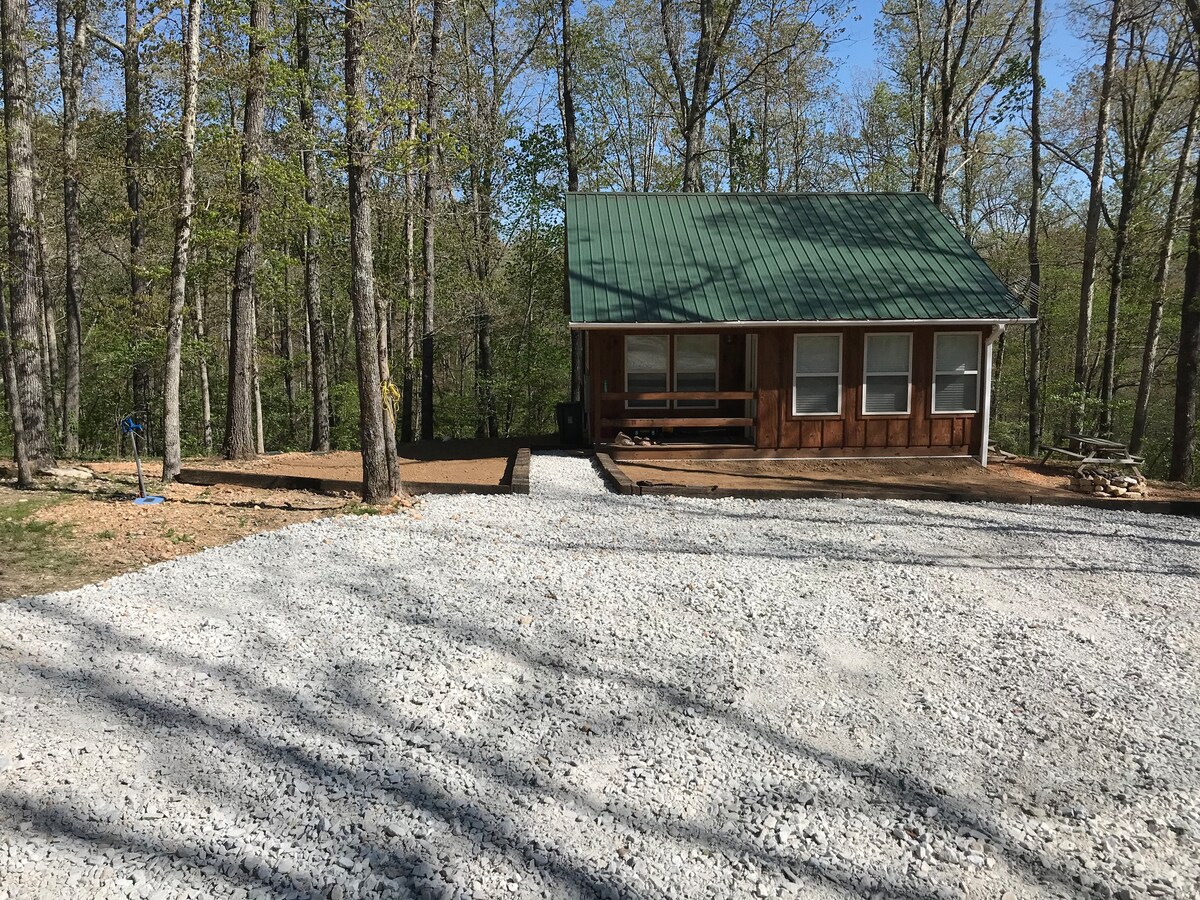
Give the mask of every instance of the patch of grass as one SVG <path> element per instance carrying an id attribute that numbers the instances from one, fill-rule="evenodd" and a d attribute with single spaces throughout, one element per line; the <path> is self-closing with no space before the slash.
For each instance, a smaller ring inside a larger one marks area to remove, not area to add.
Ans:
<path id="1" fill-rule="evenodd" d="M 176 544 L 191 544 L 195 543 L 195 538 L 189 534 L 176 532 L 174 528 L 168 528 L 163 535 Z"/>
<path id="2" fill-rule="evenodd" d="M 6 563 L 0 570 L 0 599 L 16 596 L 41 589 L 50 589 L 78 563 L 78 556 L 66 547 L 72 537 L 71 526 L 42 521 L 34 518 L 38 511 L 63 501 L 64 497 L 52 494 L 23 495 L 17 492 L 5 491 L 0 496 L 0 558 Z"/>
<path id="3" fill-rule="evenodd" d="M 346 515 L 365 516 L 383 514 L 380 508 L 360 503 L 352 503 L 346 507 L 344 511 Z"/>
<path id="4" fill-rule="evenodd" d="M 102 540 L 111 540 L 115 538 L 115 534 L 111 529 L 106 529 L 96 533 L 96 538 Z"/>

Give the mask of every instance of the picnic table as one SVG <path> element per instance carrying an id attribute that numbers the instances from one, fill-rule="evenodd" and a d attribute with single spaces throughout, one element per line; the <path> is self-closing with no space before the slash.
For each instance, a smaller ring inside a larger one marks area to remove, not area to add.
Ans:
<path id="1" fill-rule="evenodd" d="M 1131 466 L 1135 474 L 1140 478 L 1141 474 L 1139 468 L 1145 462 L 1144 457 L 1132 456 L 1127 444 L 1109 439 L 1075 434 L 1065 434 L 1062 439 L 1079 447 L 1078 451 L 1063 447 L 1040 444 L 1039 450 L 1043 452 L 1042 463 L 1046 462 L 1052 454 L 1059 454 L 1074 460 L 1079 460 L 1078 472 L 1081 473 L 1089 465 Z"/>

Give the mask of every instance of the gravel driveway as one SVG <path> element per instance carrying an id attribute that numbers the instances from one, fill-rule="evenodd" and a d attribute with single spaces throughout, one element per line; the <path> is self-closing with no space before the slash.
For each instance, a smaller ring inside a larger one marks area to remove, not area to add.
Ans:
<path id="1" fill-rule="evenodd" d="M 1200 525 L 1194 520 L 1090 510 L 866 501 L 711 501 L 607 495 L 586 460 L 535 456 L 532 497 L 430 497 L 416 516 L 342 518 L 295 526 L 79 590 L 0 604 L 0 897 L 851 897 L 902 898 L 1197 897 L 1200 847 Z"/>

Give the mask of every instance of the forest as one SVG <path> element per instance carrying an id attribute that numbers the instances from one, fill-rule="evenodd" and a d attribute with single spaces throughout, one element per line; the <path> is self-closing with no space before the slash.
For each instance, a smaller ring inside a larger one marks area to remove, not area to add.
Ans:
<path id="1" fill-rule="evenodd" d="M 1154 475 L 1194 480 L 1200 333 L 1200 171 L 1196 151 L 1200 96 L 1200 0 L 1104 0 L 1043 8 L 1043 0 L 886 0 L 874 22 L 874 66 L 850 79 L 838 78 L 846 26 L 859 11 L 837 0 L 352 0 L 334 5 L 302 0 L 3 0 L 3 83 L 7 243 L 2 355 L 6 408 L 0 445 L 11 449 L 22 484 L 57 458 L 93 458 L 121 452 L 121 420 L 134 414 L 168 482 L 189 454 L 243 458 L 270 451 L 362 447 L 367 501 L 399 491 L 396 445 L 413 440 L 552 432 L 555 403 L 578 395 L 580 374 L 563 306 L 562 200 L 566 191 L 926 191 L 1029 308 L 1038 325 L 1009 329 L 998 348 L 992 438 L 1004 449 L 1025 453 L 1067 431 L 1127 439 Z M 1067 84 L 1052 88 L 1042 74 L 1048 26 L 1080 36 L 1086 49 Z"/>

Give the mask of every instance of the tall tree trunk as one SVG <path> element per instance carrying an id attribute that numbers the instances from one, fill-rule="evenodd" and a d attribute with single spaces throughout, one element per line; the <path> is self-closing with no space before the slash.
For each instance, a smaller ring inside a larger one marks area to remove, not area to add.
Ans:
<path id="1" fill-rule="evenodd" d="M 45 361 L 46 389 L 52 415 L 47 425 L 52 434 L 61 426 L 63 412 L 63 401 L 60 389 L 60 366 L 58 350 L 57 313 L 52 290 L 48 266 L 50 257 L 45 216 L 45 198 L 41 183 L 36 172 L 34 177 L 37 239 L 37 264 L 42 326 L 43 357 Z"/>
<path id="2" fill-rule="evenodd" d="M 8 334 L 13 356 L 12 377 L 14 399 L 9 408 L 22 416 L 20 444 L 27 454 L 29 466 L 35 471 L 54 466 L 54 458 L 45 411 L 45 395 L 41 371 L 39 330 L 40 308 L 37 276 L 36 221 L 34 190 L 34 148 L 31 123 L 32 113 L 27 65 L 28 15 L 27 0 L 3 0 L 2 19 L 4 114 L 6 149 L 8 215 L 9 289 L 10 302 Z"/>
<path id="3" fill-rule="evenodd" d="M 1172 187 L 1154 279 L 1154 293 L 1148 320 L 1129 447 L 1132 454 L 1141 455 L 1148 423 L 1150 394 L 1157 367 L 1157 360 L 1166 295 L 1176 232 L 1183 192 L 1191 162 L 1191 154 L 1200 112 L 1200 93 L 1193 102 Z"/>
<path id="4" fill-rule="evenodd" d="M 561 0 L 562 57 L 561 66 L 561 89 L 563 105 L 564 138 L 569 192 L 577 192 L 579 188 L 578 153 L 576 139 L 576 115 L 574 97 L 573 46 L 571 40 L 571 0 Z M 572 330 L 570 334 L 571 340 L 571 375 L 570 396 L 572 401 L 577 402 L 583 400 L 583 386 L 585 374 L 584 353 L 584 336 L 582 331 Z"/>
<path id="5" fill-rule="evenodd" d="M 1089 202 L 1086 216 L 1081 283 L 1074 366 L 1074 390 L 1076 397 L 1071 416 L 1072 431 L 1077 433 L 1083 428 L 1088 388 L 1088 355 L 1091 332 L 1091 320 L 1095 289 L 1096 266 L 1099 247 L 1099 230 L 1103 201 L 1103 182 L 1108 139 L 1108 126 L 1111 104 L 1111 95 L 1121 11 L 1121 0 L 1111 0 L 1111 6 L 1102 72 L 1090 178 Z"/>
<path id="6" fill-rule="evenodd" d="M 414 161 L 410 152 L 405 173 L 405 194 L 404 217 L 405 250 L 404 281 L 405 300 L 403 362 L 403 374 L 401 394 L 401 405 L 400 440 L 405 443 L 413 441 L 415 433 L 414 374 L 416 330 L 415 231 L 417 177 L 414 171 Z M 409 147 L 415 146 L 418 132 L 416 113 L 410 110 L 407 123 L 407 139 Z"/>
<path id="7" fill-rule="evenodd" d="M 202 437 L 206 456 L 213 454 L 213 438 L 211 412 L 211 398 L 206 339 L 205 310 L 206 285 L 202 284 L 199 290 L 194 292 L 195 302 L 195 336 L 200 347 L 199 358 L 199 373 L 201 393 Z"/>
<path id="8" fill-rule="evenodd" d="M 140 69 L 140 43 L 142 34 L 138 24 L 138 0 L 125 0 L 125 40 L 123 56 L 125 146 L 124 151 L 124 169 L 129 219 L 129 278 L 134 358 L 133 367 L 133 405 L 136 413 L 143 417 L 144 439 L 149 447 L 157 437 L 152 417 L 152 375 L 150 358 L 149 283 L 145 244 L 145 216 L 143 207 L 142 160 L 144 142 Z"/>
<path id="9" fill-rule="evenodd" d="M 1037 454 L 1041 443 L 1042 424 L 1041 415 L 1041 348 L 1042 328 L 1040 304 L 1041 271 L 1040 266 L 1039 235 L 1042 185 L 1041 162 L 1041 87 L 1040 63 L 1042 40 L 1042 0 L 1033 0 L 1031 47 L 1030 173 L 1031 177 L 1031 192 L 1028 229 L 1029 301 L 1029 316 L 1035 320 L 1029 331 L 1028 432 L 1028 450 L 1031 456 Z"/>
<path id="10" fill-rule="evenodd" d="M 399 491 L 399 478 L 394 453 L 388 458 L 386 435 L 387 419 L 381 387 L 381 364 L 374 282 L 370 192 L 370 136 L 365 116 L 364 22 L 359 0 L 347 0 L 345 7 L 345 59 L 347 167 L 350 216 L 351 300 L 355 333 L 360 416 L 360 438 L 363 472 L 363 498 L 366 503 L 382 503 Z"/>
<path id="11" fill-rule="evenodd" d="M 181 144 L 175 237 L 166 327 L 167 334 L 163 424 L 164 442 L 162 480 L 165 485 L 171 483 L 179 473 L 181 465 L 180 410 L 180 388 L 183 324 L 195 189 L 194 167 L 202 0 L 188 0 L 186 20 L 186 38 L 184 54 L 181 129 Z"/>
<path id="12" fill-rule="evenodd" d="M 439 111 L 440 49 L 443 8 L 443 0 L 432 0 L 430 40 L 425 110 L 425 147 L 424 162 L 426 167 L 423 195 L 423 314 L 421 352 L 421 440 L 432 440 L 434 436 L 434 329 L 435 275 L 435 250 L 434 246 L 439 156 L 437 126 Z"/>
<path id="13" fill-rule="evenodd" d="M 32 489 L 36 486 L 33 475 L 33 470 L 28 453 L 19 393 L 17 389 L 17 374 L 10 339 L 12 332 L 6 305 L 0 301 L 0 363 L 3 367 L 1 372 L 13 435 L 14 457 L 17 467 L 17 488 L 22 489 Z M 13 0 L 5 0 L 6 4 Z"/>
<path id="14" fill-rule="evenodd" d="M 1193 471 L 1196 441 L 1197 394 L 1200 387 L 1200 161 L 1195 168 L 1195 181 L 1192 199 L 1192 216 L 1190 224 L 1177 365 L 1172 448 L 1168 477 L 1175 480 L 1190 482 L 1194 475 Z M 1200 2 L 1189 0 L 1189 10 L 1200 34 Z"/>
<path id="15" fill-rule="evenodd" d="M 256 274 L 260 252 L 261 191 L 265 98 L 268 59 L 265 41 L 269 24 L 269 0 L 250 0 L 249 70 L 244 111 L 241 159 L 239 228 L 231 309 L 227 410 L 224 454 L 227 459 L 245 459 L 253 456 L 257 445 L 253 425 L 255 370 L 254 295 Z"/>
<path id="16" fill-rule="evenodd" d="M 79 423 L 81 400 L 80 379 L 82 340 L 80 308 L 83 296 L 82 253 L 82 235 L 80 222 L 78 153 L 79 99 L 86 64 L 89 3 L 79 0 L 69 7 L 67 0 L 56 0 L 56 29 L 62 109 L 61 135 L 64 236 L 66 260 L 65 275 L 65 370 L 62 433 L 64 453 L 70 458 L 79 454 Z"/>
<path id="17" fill-rule="evenodd" d="M 306 226 L 304 240 L 304 289 L 310 348 L 310 375 L 312 395 L 312 430 L 311 451 L 326 452 L 330 449 L 330 411 L 324 328 L 321 312 L 320 256 L 320 231 L 315 218 L 315 210 L 318 204 L 317 185 L 318 174 L 315 154 L 316 124 L 312 93 L 312 66 L 309 35 L 311 8 L 306 0 L 297 6 L 296 23 L 297 63 L 300 76 L 300 119 L 305 141 L 302 157 L 304 176 L 304 197 L 306 209 Z"/>

